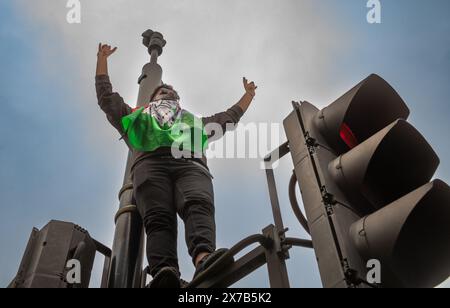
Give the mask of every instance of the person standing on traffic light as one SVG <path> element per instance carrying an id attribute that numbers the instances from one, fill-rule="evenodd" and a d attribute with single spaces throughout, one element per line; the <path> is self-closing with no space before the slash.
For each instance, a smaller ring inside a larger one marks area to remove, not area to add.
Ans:
<path id="1" fill-rule="evenodd" d="M 231 127 L 227 124 L 237 124 L 254 99 L 257 87 L 254 82 L 249 82 L 243 77 L 243 83 L 245 92 L 241 99 L 227 111 L 218 113 L 212 116 L 200 118 L 181 108 L 180 98 L 174 87 L 164 84 L 158 87 L 143 107 L 134 109 L 127 105 L 119 94 L 113 91 L 108 72 L 108 58 L 118 50 L 108 45 L 99 44 L 97 58 L 96 89 L 99 106 L 105 113 L 109 122 L 118 130 L 133 154 L 133 163 L 130 171 L 134 189 L 134 198 L 143 220 L 147 236 L 147 257 L 153 281 L 149 287 L 171 287 L 176 288 L 181 286 L 177 252 L 177 213 L 185 223 L 187 245 L 196 269 L 194 278 L 204 271 L 228 250 L 224 249 L 216 250 L 216 234 L 213 184 L 204 153 L 210 140 L 217 139 L 217 130 L 208 132 L 208 125 L 213 124 L 225 131 Z M 178 147 L 180 143 L 187 146 L 182 147 L 183 157 L 174 156 L 174 143 Z M 174 127 L 185 127 L 183 134 L 174 131 Z"/>

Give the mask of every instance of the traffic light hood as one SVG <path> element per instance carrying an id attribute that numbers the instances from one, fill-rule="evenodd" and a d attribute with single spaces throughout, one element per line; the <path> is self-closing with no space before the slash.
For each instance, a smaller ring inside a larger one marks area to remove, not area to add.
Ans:
<path id="1" fill-rule="evenodd" d="M 436 180 L 421 187 L 373 214 L 365 217 L 353 224 L 350 229 L 350 235 L 358 251 L 366 260 L 375 259 L 381 260 L 382 272 L 381 279 L 384 287 L 397 286 L 418 288 L 434 287 L 446 280 L 450 275 L 450 187 L 440 180 Z"/>
<path id="2" fill-rule="evenodd" d="M 395 90 L 383 79 L 377 75 L 373 74 L 364 80 L 333 103 L 319 112 L 315 120 L 316 125 L 323 136 L 332 147 L 336 154 L 339 155 L 346 152 L 351 148 L 363 142 L 383 128 L 398 119 L 407 119 L 410 113 L 408 108 L 403 100 Z"/>
<path id="3" fill-rule="evenodd" d="M 397 120 L 348 152 L 337 158 L 329 164 L 329 173 L 344 193 L 355 203 L 363 207 L 363 211 L 368 214 L 368 209 L 377 210 L 430 181 L 438 167 L 440 161 L 436 153 L 422 135 L 410 124 L 403 120 Z"/>

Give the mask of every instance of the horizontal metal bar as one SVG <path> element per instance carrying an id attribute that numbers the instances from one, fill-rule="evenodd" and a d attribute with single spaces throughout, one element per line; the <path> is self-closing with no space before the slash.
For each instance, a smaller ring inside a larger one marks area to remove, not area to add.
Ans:
<path id="1" fill-rule="evenodd" d="M 221 267 L 221 265 L 231 259 L 245 249 L 253 244 L 258 243 L 262 246 L 270 248 L 273 243 L 272 239 L 269 239 L 263 235 L 259 234 L 255 234 L 248 237 L 242 240 L 231 248 L 215 262 L 204 272 L 198 275 L 188 286 L 188 288 L 195 288 L 204 281 L 213 277 L 217 276 L 215 272 L 217 268 Z"/>
<path id="2" fill-rule="evenodd" d="M 301 239 L 295 238 L 286 238 L 283 242 L 283 244 L 288 245 L 296 246 L 298 247 L 309 248 L 313 249 L 313 242 L 310 240 Z"/>
<path id="3" fill-rule="evenodd" d="M 200 288 L 226 288 L 231 286 L 243 278 L 247 276 L 265 264 L 266 262 L 265 247 L 259 246 L 233 263 L 232 265 L 227 268 L 223 270 L 217 275 L 200 283 L 197 287 Z"/>
<path id="4" fill-rule="evenodd" d="M 100 253 L 106 257 L 111 257 L 112 252 L 110 248 L 109 248 L 103 244 L 94 239 L 93 240 L 93 241 L 96 247 L 96 250 Z"/>
<path id="5" fill-rule="evenodd" d="M 286 155 L 290 152 L 289 143 L 290 142 L 285 142 L 280 146 L 265 157 L 264 160 L 266 167 L 266 168 L 270 169 L 273 164 L 280 159 Z"/>

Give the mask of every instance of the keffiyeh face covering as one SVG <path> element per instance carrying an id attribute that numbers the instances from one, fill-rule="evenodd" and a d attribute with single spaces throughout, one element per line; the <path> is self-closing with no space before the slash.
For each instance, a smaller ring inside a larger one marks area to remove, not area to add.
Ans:
<path id="1" fill-rule="evenodd" d="M 153 116 L 158 122 L 161 128 L 171 128 L 180 114 L 181 110 L 179 100 L 160 100 L 158 101 L 150 102 L 149 107 L 143 112 L 149 112 L 151 116 Z"/>

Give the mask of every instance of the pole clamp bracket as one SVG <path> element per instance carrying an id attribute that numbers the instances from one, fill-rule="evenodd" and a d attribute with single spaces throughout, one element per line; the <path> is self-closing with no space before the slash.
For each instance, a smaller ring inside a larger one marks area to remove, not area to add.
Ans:
<path id="1" fill-rule="evenodd" d="M 114 220 L 116 224 L 120 216 L 126 213 L 137 213 L 138 211 L 137 206 L 135 205 L 130 205 L 123 207 L 118 210 L 116 214 Z"/>

